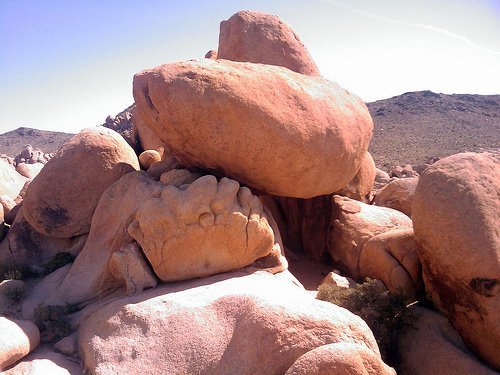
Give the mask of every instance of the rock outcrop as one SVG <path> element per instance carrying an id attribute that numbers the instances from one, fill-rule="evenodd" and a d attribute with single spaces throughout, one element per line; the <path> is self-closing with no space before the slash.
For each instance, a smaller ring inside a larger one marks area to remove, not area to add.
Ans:
<path id="1" fill-rule="evenodd" d="M 114 301 L 94 313 L 79 327 L 79 344 L 85 365 L 92 373 L 101 375 L 119 373 L 141 372 L 175 374 L 179 373 L 256 374 L 284 374 L 291 368 L 303 367 L 303 362 L 320 357 L 321 364 L 336 368 L 356 367 L 369 373 L 374 373 L 372 369 L 377 369 L 379 374 L 394 374 L 393 370 L 381 362 L 377 345 L 370 330 L 360 318 L 344 309 L 329 303 L 319 301 L 296 285 L 285 274 L 273 275 L 261 272 L 250 275 L 235 273 L 175 284 L 166 284 L 140 295 Z M 321 348 L 329 344 L 345 345 L 341 355 L 332 354 L 327 346 L 324 350 L 330 355 L 323 355 Z M 315 352 L 320 347 L 320 353 Z"/>
<path id="2" fill-rule="evenodd" d="M 160 279 L 168 281 L 199 277 L 242 268 L 250 265 L 257 259 L 256 268 L 270 268 L 275 273 L 287 268 L 279 241 L 279 232 L 276 237 L 258 200 L 247 188 L 240 188 L 238 183 L 223 178 L 220 183 L 212 176 L 200 177 L 185 170 L 173 170 L 162 175 L 160 181 L 156 181 L 144 172 L 135 172 L 127 174 L 105 191 L 98 204 L 87 240 L 84 247 L 67 273 L 60 278 L 55 287 L 45 288 L 42 280 L 39 292 L 35 289 L 25 309 L 26 316 L 30 317 L 30 310 L 46 300 L 57 301 L 70 304 L 81 303 L 105 296 L 121 288 L 127 293 L 137 293 L 148 287 L 156 286 L 156 282 L 137 254 L 131 254 L 127 247 L 137 240 L 156 274 Z M 53 278 L 50 274 L 47 278 L 46 285 L 54 285 Z"/>
<path id="3" fill-rule="evenodd" d="M 366 276 L 361 274 L 359 266 L 359 261 L 363 246 L 372 238 L 377 235 L 397 229 L 403 229 L 412 227 L 411 219 L 398 211 L 389 208 L 372 206 L 344 197 L 337 195 L 333 197 L 333 206 L 329 232 L 328 233 L 328 249 L 333 260 L 336 262 L 340 269 L 348 274 L 356 280 L 361 280 Z"/>
<path id="4" fill-rule="evenodd" d="M 376 175 L 376 166 L 370 153 L 366 152 L 360 167 L 356 174 L 346 187 L 336 194 L 345 196 L 365 203 L 369 203 L 371 199 L 371 195 Z"/>
<path id="5" fill-rule="evenodd" d="M 167 185 L 159 197 L 153 197 L 142 203 L 128 229 L 133 238 L 139 243 L 158 277 L 165 282 L 206 276 L 242 268 L 271 253 L 274 243 L 274 236 L 258 197 L 254 196 L 248 188 L 240 186 L 238 182 L 225 178 L 219 181 L 213 176 L 204 176 L 187 185 L 183 182 Z M 167 178 L 178 170 L 174 170 L 161 177 Z"/>
<path id="6" fill-rule="evenodd" d="M 48 162 L 28 188 L 23 204 L 24 217 L 37 232 L 47 236 L 65 238 L 88 233 L 92 216 L 98 201 L 104 190 L 126 173 L 140 168 L 137 157 L 132 149 L 118 133 L 105 128 L 85 130 L 73 137 L 70 141 L 60 148 L 56 155 Z"/>
<path id="7" fill-rule="evenodd" d="M 18 197 L 26 182 L 26 178 L 19 174 L 11 164 L 7 163 L 4 159 L 0 159 L 0 196 L 6 196 L 14 200 Z"/>
<path id="8" fill-rule="evenodd" d="M 500 310 L 500 234 L 498 230 L 500 207 L 500 158 L 498 154 L 482 153 L 462 153 L 442 159 L 426 169 L 420 178 L 415 194 L 412 214 L 418 253 L 422 262 L 423 273 L 426 290 L 437 307 L 442 310 L 463 338 L 466 345 L 496 369 L 500 369 L 500 322 L 497 315 Z"/>
<path id="9" fill-rule="evenodd" d="M 40 334 L 38 329 L 32 322 L 12 319 L 4 317 L 0 317 L 0 370 L 3 370 L 10 365 L 18 361 L 36 348 L 40 340 Z"/>
<path id="10" fill-rule="evenodd" d="M 414 193 L 418 182 L 418 177 L 412 177 L 410 178 L 402 178 L 396 179 L 390 182 L 377 192 L 373 200 L 374 205 L 392 208 L 402 212 L 411 217 Z"/>
<path id="11" fill-rule="evenodd" d="M 247 62 L 281 66 L 302 74 L 313 76 L 320 76 L 319 71 L 309 53 L 293 30 L 277 16 L 253 11 L 239 11 L 227 20 L 221 22 L 217 58 L 241 62 Z"/>
<path id="12" fill-rule="evenodd" d="M 152 128 L 184 165 L 189 168 L 199 168 L 232 178 L 251 187 L 277 195 L 306 198 L 332 193 L 345 187 L 359 170 L 371 137 L 372 122 L 364 104 L 358 97 L 340 88 L 337 84 L 319 77 L 309 77 L 281 67 L 205 59 L 164 65 L 138 73 L 134 78 L 134 96 L 136 103 L 136 117 Z"/>
<path id="13" fill-rule="evenodd" d="M 405 313 L 411 321 L 400 333 L 398 341 L 398 350 L 401 361 L 399 370 L 403 374 L 426 375 L 430 374 L 451 375 L 463 374 L 486 375 L 499 374 L 485 365 L 466 347 L 461 337 L 451 325 L 446 317 L 434 311 L 418 307 L 413 307 Z"/>

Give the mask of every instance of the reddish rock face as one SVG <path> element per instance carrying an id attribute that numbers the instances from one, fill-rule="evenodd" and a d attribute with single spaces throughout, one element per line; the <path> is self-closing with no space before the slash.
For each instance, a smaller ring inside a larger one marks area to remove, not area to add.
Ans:
<path id="1" fill-rule="evenodd" d="M 219 181 L 212 175 L 201 177 L 190 183 L 181 182 L 167 185 L 159 197 L 153 197 L 143 202 L 128 229 L 133 238 L 139 243 L 158 277 L 164 281 L 173 281 L 206 276 L 237 269 L 251 265 L 254 261 L 271 253 L 274 243 L 274 235 L 258 197 L 252 194 L 248 188 L 240 186 L 238 182 L 225 178 Z M 162 180 L 166 180 L 169 174 L 177 174 L 178 169 L 162 175 Z"/>
<path id="2" fill-rule="evenodd" d="M 250 275 L 232 273 L 178 283 L 166 283 L 136 296 L 114 300 L 92 314 L 79 328 L 78 337 L 82 358 L 87 368 L 94 374 L 139 373 L 170 374 L 304 374 L 316 362 L 322 367 L 337 369 L 339 374 L 395 374 L 393 370 L 382 362 L 375 339 L 364 321 L 347 310 L 330 303 L 318 300 L 294 283 L 287 272 L 275 276 L 265 272 L 257 272 Z M 336 350 L 330 351 L 329 344 L 337 344 Z M 342 371 L 354 368 L 358 371 Z M 329 372 L 314 372 L 321 375 Z"/>
<path id="3" fill-rule="evenodd" d="M 371 191 L 372 191 L 376 175 L 376 166 L 370 153 L 366 152 L 361 165 L 357 173 L 347 186 L 338 193 L 340 195 L 346 196 L 352 199 L 358 200 L 367 203 L 371 200 Z"/>
<path id="4" fill-rule="evenodd" d="M 402 212 L 411 217 L 414 193 L 418 182 L 419 177 L 412 177 L 410 178 L 401 178 L 390 182 L 377 192 L 377 193 L 373 200 L 374 205 L 392 208 Z"/>
<path id="5" fill-rule="evenodd" d="M 417 250 L 421 259 L 426 290 L 436 305 L 442 310 L 470 348 L 496 369 L 500 369 L 500 322 L 498 318 L 500 309 L 500 233 L 498 229 L 500 220 L 500 158 L 498 154 L 482 153 L 462 153 L 445 158 L 428 167 L 421 176 L 416 189 L 412 213 L 416 240 L 418 244 Z"/>
<path id="6" fill-rule="evenodd" d="M 412 224 L 411 219 L 402 213 L 389 208 L 373 206 L 344 197 L 336 195 L 332 198 L 333 205 L 332 214 L 328 235 L 328 249 L 333 260 L 338 263 L 338 267 L 356 280 L 360 281 L 369 275 L 363 274 L 364 270 L 360 268 L 360 257 L 362 253 L 363 246 L 371 239 L 383 233 L 398 229 L 402 229 L 411 228 Z M 392 266 L 387 268 L 387 272 L 391 271 Z"/>
<path id="7" fill-rule="evenodd" d="M 139 168 L 139 162 L 133 150 L 118 133 L 106 128 L 86 129 L 75 136 L 59 150 L 57 154 L 48 162 L 29 186 L 25 196 L 23 210 L 25 218 L 36 231 L 47 236 L 65 238 L 88 233 L 93 213 L 102 194 L 107 188 L 124 174 Z"/>
<path id="8" fill-rule="evenodd" d="M 310 77 L 275 66 L 205 59 L 164 65 L 136 74 L 134 78 L 134 96 L 136 103 L 136 115 L 156 132 L 185 167 L 196 167 L 229 177 L 259 190 L 276 195 L 301 198 L 307 198 L 331 193 L 344 188 L 359 170 L 371 138 L 373 123 L 364 103 L 356 96 L 342 89 L 335 83 L 319 77 Z"/>
<path id="9" fill-rule="evenodd" d="M 319 71 L 309 53 L 293 30 L 277 16 L 253 11 L 239 11 L 227 20 L 221 22 L 220 27 L 219 46 L 217 58 L 242 62 L 248 62 L 282 66 L 299 73 L 312 76 L 320 76 Z"/>

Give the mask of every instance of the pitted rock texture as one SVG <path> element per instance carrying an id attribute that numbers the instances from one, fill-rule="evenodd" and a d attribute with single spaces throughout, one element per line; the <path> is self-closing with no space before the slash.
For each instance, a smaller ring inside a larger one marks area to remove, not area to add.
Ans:
<path id="1" fill-rule="evenodd" d="M 382 370 L 378 374 L 395 374 L 392 369 L 383 364 L 374 337 L 364 321 L 348 311 L 335 305 L 317 300 L 289 278 L 286 272 L 275 275 L 260 271 L 251 275 L 237 272 L 177 283 L 167 283 L 138 295 L 114 301 L 90 315 L 89 319 L 81 324 L 78 333 L 82 357 L 87 368 L 93 373 L 99 375 L 123 373 L 192 374 L 283 374 L 307 352 L 309 359 L 315 356 L 314 350 L 333 343 L 352 344 L 354 351 L 344 351 L 342 356 L 320 356 L 323 366 L 329 364 L 331 368 L 345 368 L 351 366 L 369 371 L 371 367 Z"/>
<path id="2" fill-rule="evenodd" d="M 309 77 L 277 66 L 204 59 L 164 65 L 140 72 L 134 76 L 134 96 L 136 103 L 136 117 L 153 129 L 186 168 L 198 168 L 231 178 L 256 189 L 276 195 L 304 198 L 333 193 L 345 187 L 357 173 L 365 156 L 371 136 L 373 124 L 365 105 L 358 97 L 341 88 L 335 83 L 319 77 Z"/>
<path id="3" fill-rule="evenodd" d="M 497 370 L 500 370 L 500 321 L 497 316 L 500 309 L 500 233 L 498 229 L 500 221 L 500 155 L 491 153 L 462 153 L 442 159 L 426 169 L 421 176 L 415 192 L 412 214 L 418 253 L 421 259 L 426 290 L 437 307 L 441 309 L 463 338 L 466 345 Z"/>
<path id="4" fill-rule="evenodd" d="M 254 196 L 248 188 L 240 186 L 238 182 L 225 178 L 219 181 L 213 176 L 207 175 L 187 184 L 182 181 L 176 185 L 167 185 L 159 197 L 152 198 L 144 202 L 138 210 L 133 221 L 129 227 L 129 232 L 140 245 L 158 277 L 164 281 L 170 281 L 201 277 L 242 268 L 251 264 L 256 260 L 270 254 L 274 243 L 274 236 L 258 197 Z M 166 175 L 177 172 L 173 170 Z M 161 180 L 166 180 L 163 175 Z"/>

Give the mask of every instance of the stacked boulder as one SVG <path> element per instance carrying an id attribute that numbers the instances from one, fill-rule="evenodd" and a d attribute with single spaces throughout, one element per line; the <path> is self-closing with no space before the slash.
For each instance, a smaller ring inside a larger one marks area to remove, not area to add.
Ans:
<path id="1" fill-rule="evenodd" d="M 74 260 L 36 281 L 21 305 L 24 319 L 40 321 L 40 311 L 72 313 L 63 338 L 54 348 L 72 355 L 78 350 L 87 370 L 95 374 L 143 372 L 166 373 L 395 374 L 394 370 L 383 362 L 376 340 L 364 321 L 341 307 L 315 299 L 288 270 L 287 254 L 302 251 L 317 259 L 328 259 L 346 275 L 360 282 L 368 277 L 380 279 L 391 292 L 402 290 L 415 296 L 421 288 L 421 258 L 425 285 L 436 305 L 446 313 L 467 344 L 496 367 L 494 351 L 462 323 L 470 317 L 481 332 L 496 330 L 492 314 L 497 300 L 498 262 L 471 278 L 441 257 L 441 237 L 429 227 L 427 191 L 437 186 L 432 178 L 442 170 L 430 166 L 418 184 L 416 178 L 396 206 L 387 185 L 388 197 L 369 205 L 377 172 L 368 148 L 373 128 L 371 116 L 362 100 L 323 77 L 293 30 L 277 17 L 257 12 L 241 11 L 221 23 L 218 51 L 203 59 L 167 64 L 134 75 L 134 105 L 116 118 L 108 118 L 105 127 L 83 131 L 63 146 L 32 181 L 6 238 L 0 245 L 0 263 L 19 263 L 36 271 L 59 252 L 70 252 Z M 485 227 L 480 245 L 489 259 L 498 255 L 498 244 L 489 237 L 494 214 L 479 199 L 484 192 L 470 188 L 466 194 L 477 199 L 471 218 Z M 460 292 L 464 279 L 476 295 L 473 307 L 486 312 L 483 321 L 466 309 L 471 306 L 447 294 Z M 35 339 L 15 360 L 0 352 L 0 363 L 7 367 L 27 353 L 38 343 Z M 461 282 L 459 290 L 437 278 L 446 271 L 451 282 Z M 13 180 L 5 185 L 17 195 L 18 184 Z M 107 126 L 128 134 L 129 143 Z M 488 158 L 481 170 L 493 169 Z M 456 183 L 467 187 L 472 178 Z M 444 223 L 455 230 L 454 221 Z"/>

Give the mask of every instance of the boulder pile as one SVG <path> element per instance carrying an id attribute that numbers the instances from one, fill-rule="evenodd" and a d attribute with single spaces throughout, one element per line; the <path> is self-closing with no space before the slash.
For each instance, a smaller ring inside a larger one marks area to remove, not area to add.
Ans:
<path id="1" fill-rule="evenodd" d="M 425 367 L 446 374 L 457 373 L 457 366 L 443 366 L 455 343 L 461 351 L 451 353 L 464 367 L 488 373 L 488 366 L 498 369 L 499 336 L 498 318 L 500 254 L 498 234 L 499 190 L 498 154 L 465 154 L 443 159 L 419 175 L 408 166 L 390 175 L 377 169 L 368 150 L 374 126 L 363 100 L 322 76 L 308 52 L 292 29 L 276 16 L 242 10 L 220 24 L 219 47 L 202 59 L 166 64 L 136 73 L 133 82 L 134 105 L 100 127 L 79 132 L 48 160 L 37 176 L 27 167 L 35 157 L 33 150 L 23 150 L 23 163 L 0 160 L 0 196 L 1 206 L 0 279 L 26 279 L 25 283 L 6 282 L 0 304 L 0 333 L 0 368 L 8 373 L 84 371 L 94 374 L 139 373 L 188 374 L 395 374 L 394 365 L 420 374 L 422 335 L 406 331 L 399 341 L 400 361 L 386 357 L 366 321 L 340 306 L 316 299 L 316 293 L 305 289 L 290 264 L 306 256 L 335 272 L 324 281 L 343 290 L 373 277 L 385 293 L 402 294 L 414 301 L 427 293 L 439 314 L 418 308 L 418 325 L 445 347 Z M 435 331 L 438 324 L 456 335 L 450 339 Z M 436 324 L 426 316 L 437 316 Z"/>

